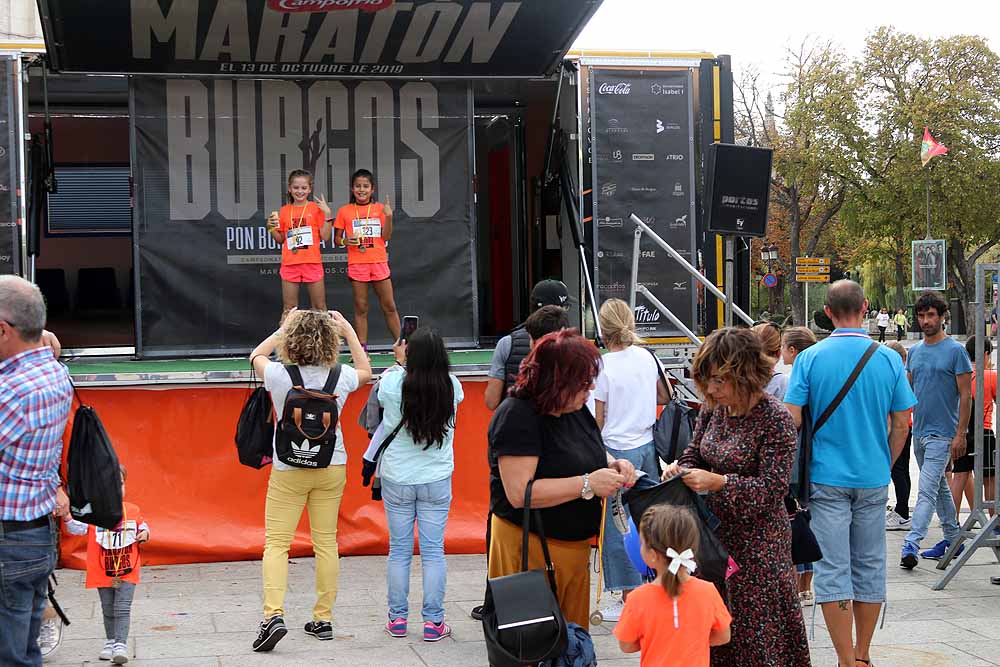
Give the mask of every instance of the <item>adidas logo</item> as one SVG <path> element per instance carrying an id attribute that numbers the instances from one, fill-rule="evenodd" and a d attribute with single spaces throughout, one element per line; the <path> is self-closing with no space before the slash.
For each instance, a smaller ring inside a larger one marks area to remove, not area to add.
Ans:
<path id="1" fill-rule="evenodd" d="M 313 445 L 307 440 L 300 443 L 291 442 L 291 447 L 296 456 L 306 459 L 310 459 L 314 458 L 319 454 L 321 446 L 319 443 Z"/>
<path id="2" fill-rule="evenodd" d="M 317 419 L 317 415 L 312 413 L 306 413 L 304 418 L 307 420 L 312 421 L 316 421 Z"/>

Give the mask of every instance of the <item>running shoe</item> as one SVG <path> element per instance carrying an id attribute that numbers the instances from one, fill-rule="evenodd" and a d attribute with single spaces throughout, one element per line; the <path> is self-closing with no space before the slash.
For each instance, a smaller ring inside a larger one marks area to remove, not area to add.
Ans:
<path id="1" fill-rule="evenodd" d="M 891 510 L 887 513 L 886 518 L 885 529 L 888 531 L 909 531 L 913 522 L 908 518 L 905 519 L 893 510 Z"/>
<path id="2" fill-rule="evenodd" d="M 331 622 L 326 621 L 311 621 L 305 624 L 304 631 L 308 634 L 313 636 L 320 640 L 333 640 L 333 634 Z"/>
<path id="3" fill-rule="evenodd" d="M 423 630 L 423 640 L 426 642 L 436 642 L 451 636 L 452 632 L 452 628 L 442 621 L 439 625 L 432 622 L 425 622 Z"/>
<path id="4" fill-rule="evenodd" d="M 43 661 L 46 661 L 53 657 L 60 645 L 62 640 L 63 623 L 60 617 L 56 616 L 50 619 L 43 620 L 40 626 L 39 631 L 38 642 Z"/>
<path id="5" fill-rule="evenodd" d="M 905 569 L 911 570 L 916 567 L 918 560 L 918 550 L 916 546 L 908 542 L 903 543 L 900 566 Z"/>
<path id="6" fill-rule="evenodd" d="M 125 664 L 129 661 L 126 644 L 115 642 L 112 653 L 112 664 L 119 665 Z"/>
<path id="7" fill-rule="evenodd" d="M 255 652 L 267 652 L 272 650 L 276 645 L 287 633 L 287 629 L 282 616 L 275 616 L 268 619 L 261 620 L 258 637 L 253 642 L 252 647 Z"/>
<path id="8" fill-rule="evenodd" d="M 114 646 L 115 644 L 114 640 L 106 640 L 102 649 L 99 655 L 99 660 L 104 661 L 109 661 L 112 659 Z"/>
<path id="9" fill-rule="evenodd" d="M 617 599 L 599 612 L 604 622 L 617 622 L 620 618 L 624 608 L 624 603 L 622 599 Z"/>
<path id="10" fill-rule="evenodd" d="M 934 560 L 939 560 L 944 557 L 947 551 L 950 546 L 950 542 L 946 540 L 941 540 L 930 549 L 919 553 L 922 558 Z M 963 543 L 955 554 L 955 557 L 959 556 L 965 549 L 965 545 Z"/>
<path id="11" fill-rule="evenodd" d="M 407 618 L 390 619 L 387 622 L 385 628 L 386 632 L 392 637 L 399 638 L 407 637 Z"/>

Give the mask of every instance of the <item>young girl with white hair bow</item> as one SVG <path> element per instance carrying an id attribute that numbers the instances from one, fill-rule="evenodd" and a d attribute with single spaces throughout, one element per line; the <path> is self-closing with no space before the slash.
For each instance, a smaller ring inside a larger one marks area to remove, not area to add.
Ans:
<path id="1" fill-rule="evenodd" d="M 623 653 L 641 652 L 641 667 L 669 664 L 684 665 L 688 667 L 710 667 L 710 647 L 729 643 L 731 617 L 714 584 L 692 577 L 697 567 L 695 557 L 698 549 L 699 529 L 695 517 L 687 508 L 665 505 L 653 506 L 643 514 L 639 527 L 642 557 L 646 564 L 658 573 L 655 581 L 634 590 L 627 600 L 621 618 L 614 631 Z"/>

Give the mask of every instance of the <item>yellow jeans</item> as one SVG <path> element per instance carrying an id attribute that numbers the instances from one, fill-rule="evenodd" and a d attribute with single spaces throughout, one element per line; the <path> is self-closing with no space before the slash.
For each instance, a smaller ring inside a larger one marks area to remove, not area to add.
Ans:
<path id="1" fill-rule="evenodd" d="M 317 597 L 313 612 L 313 621 L 331 621 L 338 586 L 339 562 L 337 539 L 338 514 L 346 482 L 346 465 L 335 465 L 320 470 L 302 469 L 283 471 L 272 469 L 266 498 L 265 519 L 265 546 L 263 558 L 264 618 L 284 615 L 284 598 L 287 590 L 288 568 L 288 553 L 304 508 L 308 509 L 312 540 L 315 556 L 315 584 Z"/>

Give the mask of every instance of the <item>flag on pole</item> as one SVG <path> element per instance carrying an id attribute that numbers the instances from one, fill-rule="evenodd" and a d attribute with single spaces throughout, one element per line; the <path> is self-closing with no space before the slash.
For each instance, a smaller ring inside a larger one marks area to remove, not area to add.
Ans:
<path id="1" fill-rule="evenodd" d="M 932 158 L 936 156 L 948 153 L 948 148 L 934 139 L 926 126 L 921 146 L 921 156 L 922 166 L 925 167 Z"/>

